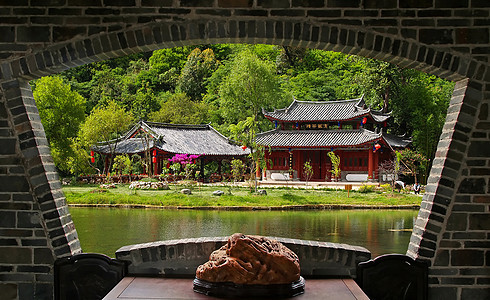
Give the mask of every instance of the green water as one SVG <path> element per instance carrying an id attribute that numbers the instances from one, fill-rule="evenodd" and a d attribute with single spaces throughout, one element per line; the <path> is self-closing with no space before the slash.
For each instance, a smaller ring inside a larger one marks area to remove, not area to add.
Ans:
<path id="1" fill-rule="evenodd" d="M 304 211 L 231 211 L 139 209 L 81 208 L 71 207 L 70 211 L 76 227 L 83 251 L 103 253 L 113 257 L 116 250 L 122 246 L 133 244 L 163 240 L 210 236 L 227 236 L 237 232 L 243 233 L 350 244 L 362 246 L 370 250 L 373 256 L 388 253 L 406 253 L 411 233 L 410 231 L 416 218 L 418 211 L 414 210 L 326 210 Z"/>

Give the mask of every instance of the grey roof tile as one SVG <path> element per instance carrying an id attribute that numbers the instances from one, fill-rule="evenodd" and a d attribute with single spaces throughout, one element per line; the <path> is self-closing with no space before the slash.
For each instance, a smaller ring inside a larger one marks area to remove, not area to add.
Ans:
<path id="1" fill-rule="evenodd" d="M 371 142 L 375 142 L 382 139 L 393 148 L 405 148 L 411 143 L 410 139 L 390 134 L 373 132 L 362 128 L 354 130 L 346 130 L 342 129 L 336 130 L 284 130 L 276 129 L 266 132 L 257 134 L 257 142 L 259 145 L 282 148 L 310 148 L 350 147 L 361 146 Z"/>
<path id="2" fill-rule="evenodd" d="M 94 150 L 101 153 L 107 153 L 107 154 L 111 153 L 111 147 L 116 146 L 115 153 L 119 153 L 130 154 L 139 153 L 145 151 L 145 149 L 151 149 L 154 145 L 153 141 L 145 141 L 145 139 L 137 138 L 133 138 L 126 140 L 121 140 L 116 143 L 114 142 L 110 143 L 110 145 L 106 144 L 104 145 L 100 145 L 93 147 Z M 146 145 L 149 144 L 149 147 Z"/>
<path id="3" fill-rule="evenodd" d="M 171 153 L 181 153 L 205 155 L 228 155 L 237 156 L 249 154 L 249 149 L 245 150 L 222 135 L 209 124 L 201 125 L 187 125 L 145 122 L 140 122 L 124 135 L 116 145 L 116 153 L 137 153 L 145 150 L 142 138 L 131 137 L 140 129 L 149 133 L 153 138 L 150 148 L 154 146 L 159 149 Z M 105 143 L 93 148 L 95 151 L 106 153 L 110 153 L 109 146 Z M 114 144 L 115 140 L 108 143 Z"/>
<path id="4" fill-rule="evenodd" d="M 411 139 L 390 134 L 384 133 L 383 132 L 383 137 L 384 139 L 391 147 L 396 148 L 404 148 L 408 146 L 411 142 Z"/>
<path id="5" fill-rule="evenodd" d="M 369 115 L 377 122 L 382 122 L 388 119 L 390 115 L 371 109 L 367 106 L 362 98 L 357 99 L 333 101 L 298 101 L 295 99 L 289 107 L 282 109 L 277 109 L 272 112 L 263 112 L 266 117 L 272 120 L 275 120 L 287 122 L 316 122 L 339 121 L 349 120 Z"/>
<path id="6" fill-rule="evenodd" d="M 274 130 L 258 134 L 257 139 L 257 143 L 261 145 L 273 147 L 294 147 L 298 148 L 305 147 L 337 147 L 358 146 L 381 139 L 382 135 L 379 133 L 375 133 L 365 129 L 351 130 L 279 130 Z"/>

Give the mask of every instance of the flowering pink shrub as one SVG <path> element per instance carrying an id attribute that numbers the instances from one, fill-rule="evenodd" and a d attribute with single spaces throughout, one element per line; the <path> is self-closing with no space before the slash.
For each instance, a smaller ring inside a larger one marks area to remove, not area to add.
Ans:
<path id="1" fill-rule="evenodd" d="M 200 157 L 202 155 L 198 155 L 180 154 L 175 154 L 172 158 L 168 159 L 171 162 L 176 163 L 180 163 L 181 165 L 185 165 L 194 163 L 194 160 Z"/>

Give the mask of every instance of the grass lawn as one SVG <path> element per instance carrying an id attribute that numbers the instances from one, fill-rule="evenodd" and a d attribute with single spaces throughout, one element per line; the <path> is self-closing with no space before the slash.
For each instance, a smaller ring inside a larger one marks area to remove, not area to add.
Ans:
<path id="1" fill-rule="evenodd" d="M 347 198 L 347 191 L 339 190 L 283 188 L 259 188 L 267 190 L 267 195 L 260 195 L 252 194 L 248 188 L 235 187 L 230 190 L 227 186 L 193 186 L 191 195 L 185 195 L 179 192 L 184 186 L 176 185 L 170 185 L 170 190 L 129 190 L 127 183 L 112 189 L 101 189 L 94 185 L 62 186 L 64 191 L 68 204 L 93 204 L 120 205 L 140 205 L 189 208 L 190 207 L 260 207 L 317 206 L 325 205 L 382 207 L 397 206 L 416 206 L 420 205 L 422 197 L 410 194 L 371 192 L 363 193 L 352 190 Z M 212 192 L 220 189 L 226 193 L 221 196 L 213 196 Z"/>

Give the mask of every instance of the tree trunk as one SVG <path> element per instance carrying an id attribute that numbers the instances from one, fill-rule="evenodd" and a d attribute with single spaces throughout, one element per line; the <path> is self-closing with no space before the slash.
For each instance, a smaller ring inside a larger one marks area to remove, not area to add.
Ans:
<path id="1" fill-rule="evenodd" d="M 283 46 L 283 48 L 285 52 L 285 54 L 290 65 L 292 67 L 294 66 L 294 62 L 289 51 L 287 46 Z"/>
<path id="2" fill-rule="evenodd" d="M 385 92 L 383 96 L 383 106 L 382 111 L 383 113 L 387 113 L 388 111 L 390 95 L 390 87 L 388 84 L 385 89 Z"/>

